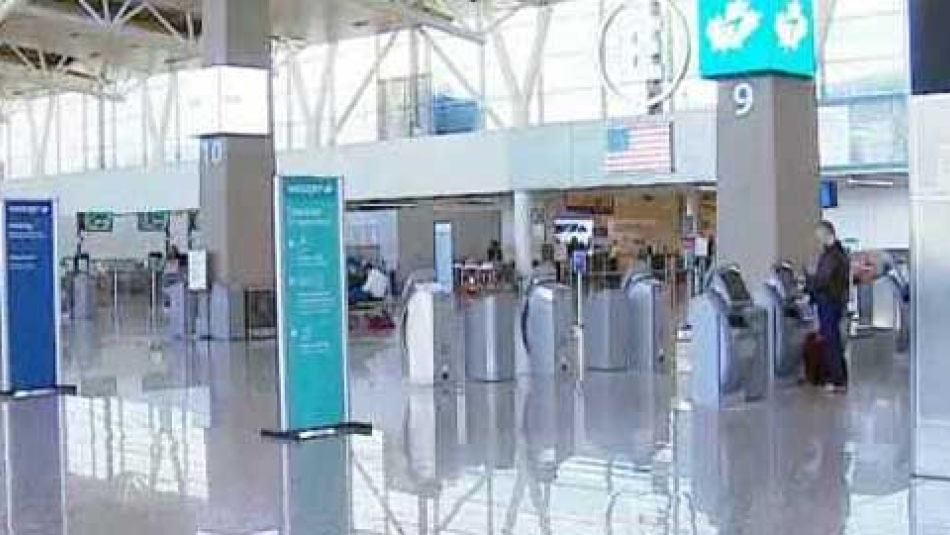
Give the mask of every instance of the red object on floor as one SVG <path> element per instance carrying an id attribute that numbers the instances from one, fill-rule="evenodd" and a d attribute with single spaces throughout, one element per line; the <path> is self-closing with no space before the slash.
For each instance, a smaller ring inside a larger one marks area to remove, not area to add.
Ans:
<path id="1" fill-rule="evenodd" d="M 368 325 L 369 330 L 374 332 L 391 330 L 395 328 L 395 324 L 389 317 L 384 315 L 385 316 L 376 316 L 369 318 Z"/>
<path id="2" fill-rule="evenodd" d="M 817 386 L 821 384 L 824 374 L 824 365 L 827 353 L 826 344 L 824 340 L 819 333 L 810 333 L 805 341 L 803 355 L 806 381 L 811 384 Z"/>

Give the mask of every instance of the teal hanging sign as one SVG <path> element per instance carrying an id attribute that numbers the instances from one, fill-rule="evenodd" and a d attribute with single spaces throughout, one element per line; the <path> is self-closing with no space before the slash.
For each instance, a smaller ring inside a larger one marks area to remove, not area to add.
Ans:
<path id="1" fill-rule="evenodd" d="M 714 79 L 759 74 L 777 74 L 808 78 L 813 78 L 816 72 L 815 41 L 816 28 L 813 0 L 698 0 L 700 69 L 702 77 Z"/>
<path id="2" fill-rule="evenodd" d="M 347 330 L 343 230 L 344 202 L 342 180 L 338 178 L 287 176 L 275 180 L 275 234 L 279 346 L 280 433 L 284 434 L 333 428 L 344 425 L 348 415 L 347 358 Z"/>

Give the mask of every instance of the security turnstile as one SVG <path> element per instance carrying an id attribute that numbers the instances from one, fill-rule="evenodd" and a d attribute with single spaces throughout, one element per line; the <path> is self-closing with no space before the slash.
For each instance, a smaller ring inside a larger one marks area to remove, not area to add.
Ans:
<path id="1" fill-rule="evenodd" d="M 814 331 L 814 318 L 807 305 L 805 295 L 790 263 L 782 263 L 773 267 L 770 275 L 765 284 L 765 307 L 768 313 L 768 364 L 773 384 L 783 386 L 795 384 L 802 378 L 804 344 L 809 332 Z"/>
<path id="2" fill-rule="evenodd" d="M 90 320 L 95 319 L 97 310 L 97 301 L 96 280 L 89 272 L 79 271 L 73 273 L 71 277 L 72 305 L 71 310 L 73 320 Z"/>
<path id="3" fill-rule="evenodd" d="M 403 405 L 396 412 L 400 417 L 394 421 L 386 419 L 379 422 L 383 432 L 383 453 L 386 467 L 385 488 L 410 494 L 422 499 L 437 499 L 447 482 L 457 479 L 463 467 L 463 446 L 460 442 L 462 418 L 460 411 L 458 395 L 454 388 L 414 388 L 390 401 L 393 406 Z"/>
<path id="4" fill-rule="evenodd" d="M 433 385 L 458 380 L 461 375 L 458 355 L 460 348 L 458 342 L 460 328 L 454 295 L 439 285 L 431 282 L 424 283 L 409 281 L 405 291 L 405 305 L 401 330 L 404 352 L 404 375 L 412 385 Z"/>
<path id="5" fill-rule="evenodd" d="M 162 296 L 164 316 L 164 327 L 168 336 L 174 339 L 186 339 L 195 333 L 195 321 L 198 304 L 189 294 L 186 283 L 175 276 L 164 282 L 162 286 Z"/>
<path id="6" fill-rule="evenodd" d="M 528 463 L 529 470 L 539 483 L 549 483 L 554 481 L 562 463 L 574 456 L 576 445 L 576 393 L 574 379 L 567 377 L 534 377 L 528 384 L 522 410 L 521 428 L 524 457 L 523 461 Z"/>
<path id="7" fill-rule="evenodd" d="M 872 326 L 877 331 L 890 331 L 894 334 L 897 352 L 905 352 L 909 349 L 910 335 L 910 288 L 909 277 L 906 271 L 906 265 L 899 265 L 890 268 L 885 275 L 876 280 L 870 290 L 872 294 Z"/>
<path id="8" fill-rule="evenodd" d="M 517 298 L 513 293 L 501 292 L 490 292 L 472 299 L 465 306 L 464 315 L 465 367 L 466 379 L 485 382 L 502 382 L 515 380 L 515 309 L 517 305 Z"/>
<path id="9" fill-rule="evenodd" d="M 624 292 L 629 300 L 633 315 L 632 328 L 632 347 L 630 368 L 645 373 L 655 373 L 662 370 L 666 359 L 673 351 L 673 339 L 671 333 L 669 301 L 662 283 L 650 274 L 641 272 L 628 275 L 623 284 Z"/>
<path id="10" fill-rule="evenodd" d="M 766 396 L 768 385 L 766 311 L 754 304 L 752 297 L 737 266 L 726 266 L 713 271 L 707 291 L 692 305 L 694 332 L 692 348 L 693 382 L 693 402 L 705 406 L 719 406 L 737 401 L 746 401 L 760 399 Z"/>
<path id="11" fill-rule="evenodd" d="M 74 269 L 70 275 L 70 307 L 72 320 L 90 320 L 95 319 L 98 306 L 97 301 L 97 286 L 95 277 L 92 275 L 90 257 L 84 253 L 74 257 Z"/>
<path id="12" fill-rule="evenodd" d="M 551 280 L 542 280 L 536 279 L 531 281 L 525 293 L 521 315 L 521 325 L 522 339 L 528 360 L 531 375 L 550 376 L 572 371 L 576 368 L 573 347 L 572 329 L 574 318 L 574 307 L 572 290 L 568 287 Z"/>
<path id="13" fill-rule="evenodd" d="M 584 335 L 585 365 L 587 369 L 598 371 L 623 371 L 630 367 L 635 342 L 633 325 L 637 322 L 631 301 L 622 289 L 602 289 L 593 291 L 585 299 Z"/>
<path id="14" fill-rule="evenodd" d="M 465 408 L 466 458 L 468 466 L 477 467 L 483 466 L 489 470 L 514 468 L 515 464 L 517 445 L 517 386 L 513 383 L 468 383 L 464 390 Z"/>

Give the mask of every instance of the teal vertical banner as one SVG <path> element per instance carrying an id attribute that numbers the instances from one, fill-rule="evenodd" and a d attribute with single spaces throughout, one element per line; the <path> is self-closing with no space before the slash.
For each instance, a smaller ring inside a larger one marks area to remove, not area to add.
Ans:
<path id="1" fill-rule="evenodd" d="M 705 78 L 718 78 L 758 74 L 781 74 L 810 78 L 815 75 L 817 66 L 815 54 L 816 33 L 813 0 L 698 0 L 700 73 Z"/>
<path id="2" fill-rule="evenodd" d="M 347 337 L 343 231 L 344 198 L 342 180 L 337 177 L 278 177 L 276 188 L 277 297 L 278 301 L 281 425 L 285 431 L 331 427 L 344 423 L 347 418 Z"/>
<path id="3" fill-rule="evenodd" d="M 436 282 L 445 290 L 450 292 L 454 291 L 454 243 L 453 226 L 451 222 L 444 222 L 438 221 L 434 223 L 434 250 Z"/>

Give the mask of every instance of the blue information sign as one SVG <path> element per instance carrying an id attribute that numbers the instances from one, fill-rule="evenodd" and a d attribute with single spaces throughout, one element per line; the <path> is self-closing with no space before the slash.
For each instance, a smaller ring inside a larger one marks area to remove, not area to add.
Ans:
<path id="1" fill-rule="evenodd" d="M 282 433 L 337 426 L 345 423 L 348 409 L 347 388 L 347 333 L 343 230 L 343 197 L 342 180 L 338 178 L 304 177 L 280 177 L 276 182 L 276 223 L 278 317 L 279 333 L 279 382 Z"/>
<path id="2" fill-rule="evenodd" d="M 752 74 L 783 74 L 811 78 L 816 73 L 814 8 L 812 0 L 698 0 L 700 72 L 704 78 L 718 78 Z"/>
<path id="3" fill-rule="evenodd" d="M 58 380 L 59 346 L 59 318 L 60 310 L 56 255 L 56 206 L 53 200 L 20 200 L 6 199 L 3 210 L 3 311 L 3 359 L 2 390 L 7 393 L 55 388 Z"/>
<path id="4" fill-rule="evenodd" d="M 574 250 L 571 260 L 572 270 L 575 273 L 587 273 L 588 269 L 588 252 L 585 250 Z"/>

